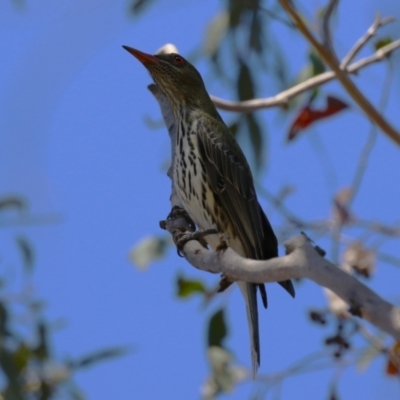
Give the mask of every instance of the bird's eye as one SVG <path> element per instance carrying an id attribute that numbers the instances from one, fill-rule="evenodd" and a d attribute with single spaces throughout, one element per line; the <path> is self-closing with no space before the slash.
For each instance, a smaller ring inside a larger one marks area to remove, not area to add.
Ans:
<path id="1" fill-rule="evenodd" d="M 178 55 L 175 55 L 173 59 L 175 64 L 178 66 L 180 66 L 184 65 L 184 59 Z"/>

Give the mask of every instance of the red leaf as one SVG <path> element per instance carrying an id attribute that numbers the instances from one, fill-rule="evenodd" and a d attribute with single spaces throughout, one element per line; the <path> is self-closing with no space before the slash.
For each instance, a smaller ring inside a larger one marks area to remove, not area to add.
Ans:
<path id="1" fill-rule="evenodd" d="M 348 105 L 342 101 L 332 96 L 327 96 L 327 106 L 323 109 L 313 109 L 311 104 L 309 103 L 301 109 L 299 113 L 290 127 L 287 139 L 290 141 L 294 139 L 300 132 L 316 121 L 330 116 L 335 114 L 349 107 Z"/>
<path id="2" fill-rule="evenodd" d="M 389 355 L 389 361 L 388 359 L 386 370 L 387 374 L 392 376 L 394 375 L 398 376 L 400 373 L 400 341 L 399 341 L 397 342 L 396 342 L 391 351 Z"/>

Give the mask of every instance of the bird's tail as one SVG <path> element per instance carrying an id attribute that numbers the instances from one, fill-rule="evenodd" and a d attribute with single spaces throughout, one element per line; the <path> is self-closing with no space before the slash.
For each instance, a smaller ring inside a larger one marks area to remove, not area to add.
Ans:
<path id="1" fill-rule="evenodd" d="M 237 282 L 244 297 L 246 306 L 246 311 L 248 322 L 250 338 L 251 350 L 252 367 L 253 379 L 256 375 L 260 364 L 260 349 L 259 330 L 258 321 L 257 298 L 257 285 L 251 283 L 241 282 Z"/>

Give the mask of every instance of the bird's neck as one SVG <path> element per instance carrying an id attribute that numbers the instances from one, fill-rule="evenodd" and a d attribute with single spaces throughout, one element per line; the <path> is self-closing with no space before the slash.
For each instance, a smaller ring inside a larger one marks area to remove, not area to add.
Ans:
<path id="1" fill-rule="evenodd" d="M 222 119 L 213 103 L 207 94 L 207 98 L 202 97 L 189 99 L 189 101 L 182 101 L 174 105 L 173 110 L 174 116 L 176 121 L 184 120 L 184 121 L 188 122 L 200 117 L 204 117 L 216 120 L 223 123 Z"/>

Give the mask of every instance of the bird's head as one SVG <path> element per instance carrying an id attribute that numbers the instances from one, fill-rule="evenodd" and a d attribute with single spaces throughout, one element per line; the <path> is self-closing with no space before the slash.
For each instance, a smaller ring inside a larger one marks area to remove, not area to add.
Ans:
<path id="1" fill-rule="evenodd" d="M 139 60 L 146 68 L 149 71 L 155 82 L 166 96 L 173 107 L 176 105 L 191 107 L 205 107 L 204 103 L 211 103 L 209 96 L 207 93 L 202 77 L 195 67 L 180 55 L 175 53 L 152 55 L 148 54 L 127 46 L 122 47 Z"/>

